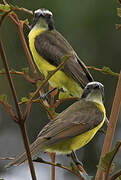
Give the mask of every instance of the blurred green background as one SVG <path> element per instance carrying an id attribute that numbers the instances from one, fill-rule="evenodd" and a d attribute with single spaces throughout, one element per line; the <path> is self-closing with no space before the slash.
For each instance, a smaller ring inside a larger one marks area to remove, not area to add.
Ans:
<path id="1" fill-rule="evenodd" d="M 120 23 L 121 19 L 117 15 L 116 9 L 119 5 L 116 0 L 111 1 L 109 0 L 105 1 L 93 0 L 63 0 L 59 1 L 55 0 L 52 1 L 48 0 L 25 1 L 23 0 L 19 1 L 11 0 L 9 2 L 14 5 L 18 5 L 20 7 L 24 7 L 31 10 L 35 10 L 39 8 L 46 8 L 52 11 L 54 16 L 55 24 L 56 29 L 68 40 L 79 56 L 85 63 L 87 65 L 95 66 L 100 68 L 104 66 L 108 66 L 115 72 L 120 72 L 121 68 L 121 30 L 117 31 L 115 28 L 115 24 Z M 8 60 L 8 62 L 10 69 L 21 70 L 21 68 L 29 66 L 25 53 L 22 46 L 16 26 L 11 22 L 9 18 L 6 18 L 3 24 L 2 29 L 1 36 Z M 0 156 L 6 157 L 7 156 L 13 156 L 24 150 L 22 140 L 18 126 L 11 120 L 3 106 L 0 104 Z M 97 170 L 96 166 L 98 162 L 104 138 L 104 134 L 99 132 L 91 142 L 83 148 L 77 151 L 78 158 L 83 162 L 85 170 L 91 175 L 94 176 Z M 48 122 L 47 115 L 39 104 L 34 104 L 31 109 L 30 116 L 27 122 L 28 131 L 31 143 L 35 139 L 42 127 Z M 117 83 L 117 78 L 112 76 L 99 73 L 100 72 L 91 71 L 92 74 L 95 80 L 104 84 L 105 88 L 105 104 L 107 112 L 107 117 L 109 117 Z M 21 179 L 29 180 L 30 178 L 29 169 L 25 166 L 10 169 L 6 171 L 3 167 L 7 162 L 0 161 L 0 177 L 11 180 L 17 180 Z M 30 92 L 34 91 L 36 87 L 26 81 L 23 77 L 13 76 L 13 78 L 19 99 L 24 96 L 28 96 Z M 13 102 L 8 83 L 5 75 L 0 75 L 0 94 L 8 94 L 8 100 L 12 105 Z M 37 176 L 39 180 L 41 176 L 43 180 L 49 179 L 50 175 L 49 166 L 36 164 Z M 58 180 L 64 179 L 68 180 L 77 178 L 57 167 L 57 174 Z M 121 135 L 121 113 L 120 113 L 115 135 L 113 145 L 120 139 Z M 57 157 L 57 161 L 67 165 L 70 163 L 70 159 L 64 156 Z M 28 18 L 31 23 L 32 16 L 19 11 L 18 16 L 22 19 Z M 121 153 L 119 153 L 115 160 L 116 164 L 116 168 L 121 167 Z M 28 43 L 28 36 L 29 30 L 25 28 L 24 30 L 27 43 Z M 0 58 L 0 70 L 3 66 Z M 43 154 L 44 158 L 48 159 L 46 154 Z"/>

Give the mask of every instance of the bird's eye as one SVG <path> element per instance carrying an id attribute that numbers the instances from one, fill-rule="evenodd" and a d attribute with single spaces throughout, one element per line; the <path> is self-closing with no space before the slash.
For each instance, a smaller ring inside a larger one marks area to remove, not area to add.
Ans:
<path id="1" fill-rule="evenodd" d="M 88 90 L 91 88 L 88 86 L 85 88 Z"/>
<path id="2" fill-rule="evenodd" d="M 95 89 L 99 89 L 99 86 L 97 85 L 93 88 Z"/>
<path id="3" fill-rule="evenodd" d="M 51 19 L 51 15 L 50 14 L 46 14 L 45 17 L 49 19 L 50 17 Z"/>
<path id="4" fill-rule="evenodd" d="M 39 13 L 35 13 L 34 16 L 36 19 L 38 17 Z"/>

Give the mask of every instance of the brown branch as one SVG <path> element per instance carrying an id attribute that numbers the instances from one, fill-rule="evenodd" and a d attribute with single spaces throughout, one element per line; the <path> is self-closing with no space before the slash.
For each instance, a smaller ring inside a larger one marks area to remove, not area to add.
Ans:
<path id="1" fill-rule="evenodd" d="M 110 118 L 107 130 L 106 136 L 105 138 L 103 147 L 102 152 L 100 157 L 99 166 L 100 164 L 102 159 L 105 155 L 106 153 L 110 152 L 110 149 L 111 147 L 114 134 L 117 121 L 119 113 L 121 102 L 121 71 L 120 74 L 117 86 L 115 95 L 112 107 Z M 104 173 L 105 172 L 102 172 L 100 168 L 98 168 L 97 173 L 95 179 L 96 180 L 103 179 L 102 177 Z"/>
<path id="2" fill-rule="evenodd" d="M 50 119 L 53 119 L 53 116 L 50 111 L 49 111 L 47 106 L 43 103 L 41 99 L 39 99 L 39 103 L 43 106 L 46 111 L 47 112 Z"/>
<path id="3" fill-rule="evenodd" d="M 51 165 L 58 167 L 59 167 L 68 171 L 71 172 L 71 173 L 77 175 L 75 176 L 79 176 L 79 174 L 72 170 L 72 169 L 62 165 L 58 163 L 54 164 L 56 163 L 49 162 L 42 159 L 38 160 L 39 159 L 33 161 L 36 162 L 43 163 L 49 165 L 53 166 Z"/>
<path id="4" fill-rule="evenodd" d="M 121 169 L 119 170 L 113 175 L 108 179 L 110 180 L 116 180 L 120 175 L 121 177 Z"/>
<path id="5" fill-rule="evenodd" d="M 33 12 L 27 9 L 23 8 L 15 7 L 14 6 L 10 8 L 13 10 L 15 10 L 22 11 L 29 14 L 33 15 Z M 3 2 L 5 5 L 9 3 L 6 2 L 6 0 L 3 0 Z"/>
<path id="6" fill-rule="evenodd" d="M 28 107 L 30 107 L 29 103 L 30 104 L 31 104 L 33 99 L 34 99 L 34 98 L 39 92 L 43 87 L 44 86 L 45 86 L 48 81 L 57 71 L 61 69 L 64 64 L 65 64 L 69 57 L 67 57 L 61 64 L 60 63 L 58 67 L 57 65 L 57 68 L 49 74 L 47 78 L 42 82 L 40 87 L 36 88 L 38 89 L 36 90 L 28 101 L 26 106 L 26 110 L 24 116 L 24 117 L 28 117 L 28 110 L 27 112 Z"/>
<path id="7" fill-rule="evenodd" d="M 49 111 L 47 106 L 43 103 L 41 99 L 34 99 L 36 100 L 32 100 L 30 103 L 29 99 L 27 103 L 26 101 L 26 109 L 24 114 L 23 121 L 24 121 L 28 118 L 30 111 L 32 103 L 34 103 L 39 102 L 44 108 L 47 112 L 51 120 L 52 118 L 53 120 L 53 117 L 50 111 Z M 23 102 L 19 102 L 19 104 L 23 104 Z"/>
<path id="8" fill-rule="evenodd" d="M 31 176 L 33 180 L 36 180 L 36 176 L 34 167 L 31 154 L 29 144 L 29 140 L 27 134 L 26 128 L 26 124 L 21 121 L 19 122 L 22 124 L 19 125 L 23 139 L 24 144 L 27 156 L 29 164 L 29 167 L 31 172 Z"/>
<path id="9" fill-rule="evenodd" d="M 80 173 L 81 172 L 85 174 L 87 174 L 85 170 L 81 165 L 82 164 L 76 164 L 75 162 L 75 158 L 76 158 L 74 154 L 71 154 L 71 157 L 76 167 L 78 172 L 78 176 L 80 177 L 80 180 L 85 180 Z"/>
<path id="10" fill-rule="evenodd" d="M 0 103 L 3 104 L 6 108 L 11 118 L 16 122 L 18 121 L 17 118 L 13 112 L 11 107 L 8 103 L 4 103 L 4 102 L 0 100 Z"/>
<path id="11" fill-rule="evenodd" d="M 54 91 L 50 93 L 50 107 L 53 107 L 54 103 L 55 96 L 58 92 L 58 89 L 54 90 Z M 49 87 L 49 91 L 53 90 L 53 88 L 50 84 Z"/>
<path id="12" fill-rule="evenodd" d="M 10 17 L 15 24 L 16 24 L 19 31 L 20 37 L 22 43 L 27 57 L 31 68 L 35 77 L 35 82 L 36 84 L 38 80 L 43 80 L 43 76 L 39 77 L 33 62 L 31 56 L 27 45 L 24 37 L 23 31 L 23 27 L 24 21 L 20 21 L 15 13 L 13 14 L 11 14 Z M 30 111 L 31 104 L 26 106 L 29 106 L 27 107 L 26 108 L 26 112 L 27 112 L 27 108 L 29 110 L 28 112 Z M 26 113 L 25 112 L 24 118 L 25 116 L 24 121 L 27 116 L 28 118 L 29 113 Z M 47 105 L 48 105 L 47 101 L 45 100 L 44 99 L 44 104 Z M 41 92 L 40 92 L 41 95 L 43 93 Z M 42 89 L 40 90 L 42 91 Z"/>
<path id="13" fill-rule="evenodd" d="M 4 19 L 11 11 L 11 10 L 7 12 L 3 12 L 5 13 L 1 15 L 0 20 L 0 27 L 1 25 L 1 24 Z"/>
<path id="14" fill-rule="evenodd" d="M 33 179 L 34 180 L 36 180 L 36 176 L 32 160 L 30 151 L 29 147 L 29 143 L 25 127 L 25 123 L 24 125 L 23 122 L 22 113 L 20 107 L 18 103 L 18 99 L 17 97 L 15 88 L 10 74 L 9 69 L 7 62 L 7 60 L 5 52 L 3 47 L 2 44 L 1 39 L 0 41 L 0 51 L 1 57 L 4 67 L 6 71 L 6 74 L 8 79 L 9 85 L 11 90 L 15 105 L 18 117 L 17 118 L 19 126 L 21 130 L 24 144 L 28 159 L 29 163 L 30 171 L 31 171 L 31 175 Z M 2 22 L 3 22 L 2 20 L 1 24 L 2 26 Z M 0 27 L 1 29 L 1 25 Z"/>
<path id="15" fill-rule="evenodd" d="M 27 137 L 27 136 L 23 122 L 21 110 L 19 106 L 17 97 L 16 92 L 11 76 L 9 72 L 9 70 L 6 57 L 1 41 L 0 42 L 0 52 L 1 56 L 6 72 L 8 79 L 8 80 L 11 90 L 14 100 L 18 116 L 17 120 L 22 133 L 22 137 L 23 137 L 24 144 L 26 151 L 28 159 L 31 172 L 31 177 L 32 175 L 33 180 L 36 180 L 36 177 L 33 164 L 30 151 L 29 147 L 29 143 Z"/>
<path id="16" fill-rule="evenodd" d="M 53 164 L 51 167 L 51 180 L 55 180 L 55 166 Z M 52 163 L 55 163 L 55 158 L 56 154 L 54 153 L 50 153 L 48 152 L 49 155 Z"/>
<path id="17" fill-rule="evenodd" d="M 4 5 L 5 4 L 9 4 L 5 1 L 7 0 L 3 0 Z"/>
<path id="18" fill-rule="evenodd" d="M 112 70 L 107 67 L 105 67 L 109 69 L 108 70 L 104 68 L 101 69 L 93 66 L 87 66 L 88 69 L 94 70 L 102 73 L 111 75 L 112 76 L 119 77 L 119 74 L 111 71 Z"/>
<path id="19" fill-rule="evenodd" d="M 30 99 L 31 102 L 33 99 L 42 88 L 44 86 L 45 86 L 49 79 L 58 71 L 59 71 L 66 62 L 67 61 L 69 57 L 67 57 L 67 59 L 65 59 L 62 63 L 58 65 L 56 69 L 53 71 L 51 71 L 53 72 L 49 74 L 47 78 L 43 81 L 40 87 L 38 87 L 36 91 L 35 91 Z"/>
<path id="20" fill-rule="evenodd" d="M 118 151 L 121 146 L 121 140 L 116 149 L 116 150 L 113 155 L 112 158 L 111 158 L 107 168 L 106 167 L 105 176 L 105 180 L 107 180 L 109 176 L 110 172 L 111 165 L 115 156 L 116 155 Z"/>
<path id="21" fill-rule="evenodd" d="M 20 108 L 18 104 L 18 101 L 15 88 L 13 84 L 13 82 L 11 76 L 9 72 L 9 68 L 7 63 L 7 59 L 2 45 L 2 43 L 0 40 L 0 50 L 1 58 L 5 68 L 6 72 L 6 73 L 8 80 L 11 90 L 15 104 L 17 112 L 19 118 L 21 118 L 22 113 L 21 112 Z"/>
<path id="22" fill-rule="evenodd" d="M 27 57 L 31 68 L 33 73 L 35 76 L 36 77 L 38 77 L 37 72 L 32 59 L 30 53 L 28 49 L 28 47 L 25 40 L 23 32 L 23 27 L 24 21 L 19 21 L 18 27 L 17 25 L 19 31 L 20 37 L 22 43 Z"/>
<path id="23" fill-rule="evenodd" d="M 30 53 L 28 49 L 28 47 L 25 40 L 23 32 L 23 25 L 25 22 L 24 21 L 20 21 L 17 15 L 13 12 L 13 13 L 9 15 L 10 19 L 15 23 L 18 29 L 20 36 L 21 41 L 23 45 L 25 52 L 28 58 L 29 63 L 34 75 L 35 75 L 36 78 L 37 76 L 37 74 L 36 69 L 32 60 Z M 13 9 L 18 10 L 30 13 L 31 12 L 24 8 L 15 8 L 17 7 L 13 8 Z M 8 3 L 4 0 L 3 0 L 4 4 L 6 4 Z M 32 11 L 31 14 L 33 14 Z"/>
<path id="24" fill-rule="evenodd" d="M 25 79 L 31 83 L 36 83 L 36 80 L 31 78 L 29 75 L 23 72 L 17 71 L 11 71 L 10 69 L 9 73 L 10 71 L 10 74 L 16 75 L 20 75 L 24 77 Z M 6 72 L 0 72 L 0 74 L 6 74 Z"/>
<path id="25" fill-rule="evenodd" d="M 11 157 L 7 157 L 3 158 L 5 157 L 0 157 L 0 160 L 14 160 L 16 158 Z"/>
<path id="26" fill-rule="evenodd" d="M 46 111 L 47 112 L 50 119 L 53 119 L 53 115 L 51 113 L 48 108 L 48 106 L 46 106 L 40 98 L 39 98 L 32 100 L 32 101 L 30 105 L 31 106 L 33 102 L 34 103 L 40 103 Z M 27 104 L 27 102 L 19 102 L 20 105 L 25 104 Z M 30 110 L 30 108 L 32 108 L 28 106 L 28 110 L 25 111 L 31 111 Z M 22 118 L 24 119 L 28 118 L 26 117 Z M 26 114 L 28 112 L 24 113 Z"/>

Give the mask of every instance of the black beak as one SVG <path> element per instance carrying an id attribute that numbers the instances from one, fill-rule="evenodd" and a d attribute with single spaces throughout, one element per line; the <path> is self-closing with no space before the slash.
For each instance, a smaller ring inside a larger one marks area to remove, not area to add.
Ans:
<path id="1" fill-rule="evenodd" d="M 39 17 L 34 17 L 30 26 L 30 29 L 32 29 L 36 23 L 38 21 Z"/>

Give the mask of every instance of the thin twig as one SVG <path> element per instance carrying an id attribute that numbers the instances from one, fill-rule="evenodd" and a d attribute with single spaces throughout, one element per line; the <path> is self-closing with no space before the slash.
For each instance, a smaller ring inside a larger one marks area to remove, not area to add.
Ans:
<path id="1" fill-rule="evenodd" d="M 18 103 L 18 99 L 17 97 L 15 88 L 12 80 L 11 75 L 9 72 L 9 67 L 8 67 L 6 55 L 3 47 L 2 44 L 1 39 L 0 41 L 0 52 L 4 67 L 6 71 L 6 73 L 8 80 L 9 84 L 13 97 L 17 113 L 18 117 L 17 118 L 19 126 L 21 130 L 24 144 L 28 159 L 29 163 L 30 171 L 31 171 L 31 175 L 33 179 L 34 180 L 36 180 L 36 176 L 32 160 L 30 151 L 29 147 L 29 143 L 25 127 L 25 123 L 24 125 L 23 122 L 22 113 L 20 107 Z M 2 23 L 1 24 L 2 26 Z"/>
<path id="2" fill-rule="evenodd" d="M 32 175 L 33 180 L 36 180 L 36 177 L 33 164 L 30 151 L 29 147 L 29 143 L 27 138 L 27 134 L 25 132 L 24 125 L 22 121 L 23 121 L 22 116 L 21 110 L 19 106 L 17 97 L 15 88 L 13 84 L 13 82 L 11 76 L 9 72 L 9 68 L 8 68 L 6 56 L 3 48 L 2 45 L 1 40 L 0 43 L 0 52 L 3 62 L 6 72 L 8 79 L 8 80 L 11 90 L 14 100 L 18 116 L 17 120 L 22 133 L 24 144 L 26 151 L 28 159 L 31 172 L 31 177 Z"/>
<path id="3" fill-rule="evenodd" d="M 14 160 L 16 158 L 10 157 L 0 157 L 0 160 Z"/>
<path id="4" fill-rule="evenodd" d="M 17 118 L 12 110 L 11 106 L 7 103 L 4 103 L 4 102 L 0 100 L 0 103 L 4 105 L 6 108 L 11 118 L 16 122 L 18 121 Z"/>
<path id="5" fill-rule="evenodd" d="M 9 73 L 10 71 L 10 74 L 16 75 L 20 75 L 24 77 L 25 79 L 31 83 L 36 83 L 36 80 L 31 78 L 29 75 L 23 72 L 17 71 L 11 71 L 10 69 Z M 3 75 L 7 73 L 5 72 L 0 72 L 0 74 L 4 74 Z"/>
<path id="6" fill-rule="evenodd" d="M 83 167 L 82 168 L 81 164 L 76 164 L 75 162 L 75 158 L 78 158 L 74 156 L 76 155 L 73 153 L 72 152 L 71 157 L 76 167 L 78 172 L 78 176 L 80 177 L 80 180 L 84 180 L 84 179 L 80 173 L 81 172 L 85 174 L 87 174 Z"/>
<path id="7" fill-rule="evenodd" d="M 24 21 L 20 21 L 20 22 L 17 27 L 18 27 L 19 32 L 21 41 L 22 43 L 27 57 L 31 68 L 33 73 L 35 76 L 36 77 L 38 77 L 37 72 L 32 59 L 30 53 L 28 49 L 28 47 L 25 40 L 23 32 L 23 25 Z"/>
<path id="8" fill-rule="evenodd" d="M 1 24 L 4 19 L 11 11 L 10 9 L 10 11 L 6 12 L 3 13 L 0 18 L 0 27 L 1 25 Z"/>
<path id="9" fill-rule="evenodd" d="M 9 72 L 9 68 L 7 63 L 7 59 L 2 45 L 2 43 L 0 40 L 0 50 L 1 58 L 3 62 L 6 72 L 6 73 L 8 80 L 11 90 L 14 100 L 17 112 L 19 119 L 21 119 L 22 114 L 20 108 L 18 104 L 18 101 L 15 88 L 13 84 L 13 82 L 11 76 Z"/>
<path id="10" fill-rule="evenodd" d="M 121 169 L 119 170 L 113 175 L 108 179 L 110 180 L 116 180 L 120 175 L 121 177 Z"/>
<path id="11" fill-rule="evenodd" d="M 105 176 L 105 180 L 107 180 L 109 176 L 110 172 L 111 165 L 115 156 L 116 155 L 118 151 L 121 146 L 121 140 L 116 149 L 116 150 L 113 155 L 112 158 L 111 158 L 107 168 L 106 167 Z"/>
<path id="12" fill-rule="evenodd" d="M 57 68 L 49 74 L 47 78 L 40 84 L 42 85 L 38 87 L 37 90 L 36 90 L 28 101 L 26 107 L 26 109 L 31 108 L 30 107 L 30 103 L 31 105 L 32 101 L 34 98 L 39 92 L 43 87 L 44 86 L 45 86 L 48 81 L 57 71 L 61 69 L 64 64 L 65 64 L 69 57 L 67 57 L 61 64 L 60 63 L 58 67 L 57 65 Z M 28 111 L 26 110 L 24 116 L 24 117 L 28 117 Z"/>
<path id="13" fill-rule="evenodd" d="M 53 115 L 51 113 L 48 108 L 48 106 L 46 106 L 40 98 L 39 98 L 32 100 L 32 103 L 40 103 L 48 114 L 49 118 L 49 119 L 53 119 Z M 20 105 L 28 103 L 26 102 L 19 102 Z M 30 107 L 29 108 L 30 110 Z M 25 114 L 26 114 L 26 113 L 25 112 Z M 25 117 L 24 116 L 24 118 L 25 118 Z"/>
<path id="14" fill-rule="evenodd" d="M 26 124 L 25 123 L 21 123 L 20 126 L 21 133 L 22 135 L 25 148 L 28 159 L 29 165 L 31 171 L 31 175 L 33 180 L 36 180 L 36 176 L 35 171 L 33 164 L 32 158 L 29 145 L 29 140 L 27 134 L 26 128 Z"/>
<path id="15" fill-rule="evenodd" d="M 75 176 L 79 176 L 79 174 L 72 170 L 72 169 L 62 165 L 63 164 L 55 163 L 57 164 L 43 160 L 34 160 L 34 162 L 37 162 L 47 164 L 53 166 L 51 165 L 58 167 L 59 167 L 68 171 L 71 172 L 71 173 L 77 175 Z"/>
<path id="16" fill-rule="evenodd" d="M 5 4 L 9 4 L 5 1 L 7 0 L 3 0 L 4 5 Z"/>
<path id="17" fill-rule="evenodd" d="M 59 71 L 66 62 L 67 61 L 69 57 L 67 57 L 67 59 L 65 59 L 62 63 L 57 66 L 57 68 L 53 71 L 51 71 L 53 72 L 49 74 L 47 78 L 43 81 L 40 87 L 38 87 L 36 91 L 35 91 L 30 99 L 31 102 L 33 99 L 41 89 L 44 85 L 45 86 L 49 79 L 58 71 Z"/>
<path id="18" fill-rule="evenodd" d="M 47 106 L 43 103 L 41 99 L 39 99 L 39 103 L 43 106 L 46 111 L 47 112 L 50 119 L 53 119 L 53 116 L 50 111 L 49 111 Z"/>
<path id="19" fill-rule="evenodd" d="M 105 155 L 106 153 L 110 152 L 110 149 L 111 147 L 114 134 L 117 121 L 119 113 L 121 102 L 121 71 L 120 74 L 119 79 L 118 81 L 115 95 L 112 107 L 110 118 L 107 131 L 106 136 L 105 138 L 103 147 L 102 152 L 100 157 L 99 166 L 100 164 L 102 159 Z M 98 168 L 97 173 L 95 179 L 96 180 L 103 179 L 102 177 L 104 173 L 105 172 L 102 172 L 100 168 Z"/>
<path id="20" fill-rule="evenodd" d="M 51 180 L 55 180 L 55 166 L 53 164 L 51 167 Z M 55 153 L 48 153 L 50 157 L 51 161 L 51 162 L 55 164 Z"/>
<path id="21" fill-rule="evenodd" d="M 19 20 L 17 15 L 13 12 L 13 13 L 9 15 L 9 16 L 13 22 L 17 25 L 19 32 L 21 40 L 22 43 L 25 50 L 25 52 L 28 58 L 29 63 L 34 75 L 35 75 L 36 78 L 37 76 L 37 72 L 33 62 L 29 51 L 24 37 L 23 31 L 23 27 L 24 21 L 21 21 Z M 22 11 L 26 12 L 30 13 L 31 12 L 24 8 L 14 8 L 17 10 L 24 10 Z M 3 0 L 4 4 L 7 4 L 6 0 Z M 33 14 L 32 12 L 31 14 Z"/>
<path id="22" fill-rule="evenodd" d="M 88 69 L 91 69 L 105 74 L 108 74 L 112 76 L 119 77 L 119 74 L 114 72 L 110 69 L 107 67 L 102 68 L 102 69 L 92 66 L 87 66 Z"/>
<path id="23" fill-rule="evenodd" d="M 21 41 L 22 41 L 23 46 L 25 50 L 26 55 L 28 59 L 29 63 L 35 77 L 35 82 L 37 83 L 38 80 L 42 80 L 41 81 L 43 80 L 43 76 L 40 77 L 40 75 L 39 77 L 35 67 L 32 59 L 27 45 L 24 37 L 23 28 L 23 24 L 25 23 L 24 21 L 20 21 L 15 13 L 14 13 L 10 15 L 9 15 L 12 21 L 16 24 L 19 31 Z M 44 104 L 49 106 L 46 100 L 42 101 L 44 102 Z M 42 88 L 40 92 L 39 92 L 41 96 L 42 94 Z M 24 117 L 28 117 L 28 113 L 27 115 L 26 113 Z M 28 104 L 29 107 L 27 107 L 28 110 L 30 108 L 30 104 L 29 106 Z"/>
<path id="24" fill-rule="evenodd" d="M 33 12 L 30 10 L 23 8 L 16 7 L 12 6 L 11 9 L 14 10 L 22 11 L 29 14 L 33 15 Z M 6 0 L 3 0 L 3 2 L 5 5 L 9 3 L 6 2 Z"/>

